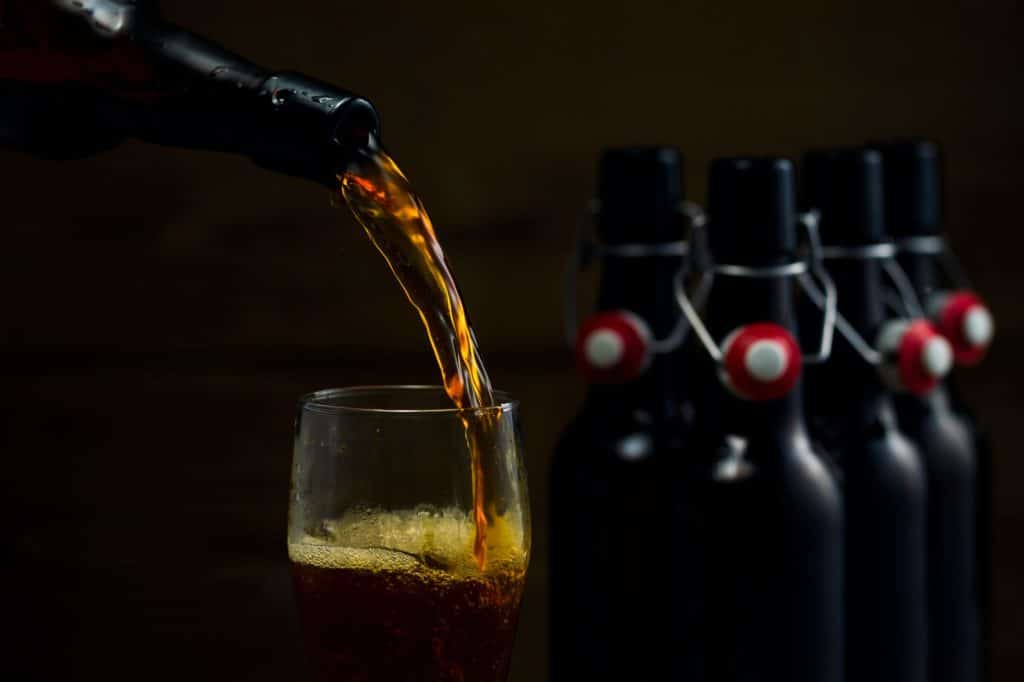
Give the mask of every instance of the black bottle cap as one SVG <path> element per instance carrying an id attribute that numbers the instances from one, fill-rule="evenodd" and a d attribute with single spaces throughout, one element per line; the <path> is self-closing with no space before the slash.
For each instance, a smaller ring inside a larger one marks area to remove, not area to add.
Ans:
<path id="1" fill-rule="evenodd" d="M 708 210 L 710 214 L 709 241 L 712 255 L 716 263 L 759 266 L 783 263 L 793 259 L 797 244 L 794 168 L 790 159 L 774 157 L 741 157 L 715 159 L 710 167 Z"/>
<path id="2" fill-rule="evenodd" d="M 869 146 L 880 151 L 883 159 L 885 182 L 886 222 L 890 234 L 896 237 L 933 236 L 940 234 L 942 226 L 942 159 L 940 147 L 932 141 L 908 139 L 885 142 L 871 142 Z"/>
<path id="3" fill-rule="evenodd" d="M 801 172 L 802 200 L 805 209 L 817 209 L 821 215 L 820 227 L 822 240 L 825 244 L 855 245 L 876 243 L 886 239 L 883 167 L 881 154 L 877 150 L 862 148 L 843 148 L 830 150 L 815 150 L 804 155 Z"/>
<path id="4" fill-rule="evenodd" d="M 598 196 L 600 207 L 597 219 L 597 227 L 600 238 L 608 244 L 674 242 L 685 238 L 683 221 L 680 212 L 680 205 L 684 197 L 682 173 L 683 158 L 678 148 L 653 146 L 609 149 L 604 151 L 600 163 Z"/>

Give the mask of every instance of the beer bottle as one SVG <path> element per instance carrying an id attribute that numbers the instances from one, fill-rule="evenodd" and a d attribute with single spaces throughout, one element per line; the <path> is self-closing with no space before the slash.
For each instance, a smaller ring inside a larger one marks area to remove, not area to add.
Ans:
<path id="1" fill-rule="evenodd" d="M 802 360 L 792 282 L 806 264 L 797 259 L 798 231 L 793 164 L 783 158 L 726 158 L 713 161 L 710 168 L 708 237 L 716 276 L 707 302 L 707 329 L 693 328 L 716 362 L 703 365 L 719 378 L 697 403 L 701 460 L 706 462 L 704 495 L 696 500 L 707 546 L 694 549 L 691 561 L 704 560 L 704 607 L 707 679 L 736 681 L 835 682 L 842 679 L 843 645 L 843 514 L 841 493 L 830 458 L 812 445 L 805 422 L 801 376 Z"/>
<path id="2" fill-rule="evenodd" d="M 669 663 L 678 648 L 671 631 L 676 616 L 667 595 L 676 578 L 670 554 L 677 540 L 670 517 L 669 469 L 680 453 L 685 431 L 684 403 L 677 376 L 682 315 L 673 293 L 674 282 L 683 264 L 685 220 L 679 208 L 683 199 L 681 155 L 675 148 L 657 147 L 606 150 L 600 162 L 598 199 L 594 219 L 598 243 L 590 247 L 600 258 L 601 274 L 597 314 L 582 323 L 576 335 L 577 362 L 589 385 L 582 410 L 563 434 L 554 455 L 551 473 L 551 628 L 550 651 L 553 682 L 634 680 L 645 682 L 673 679 Z"/>
<path id="3" fill-rule="evenodd" d="M 951 364 L 951 350 L 943 338 L 931 330 L 918 331 L 914 323 L 888 320 L 883 299 L 883 265 L 895 252 L 885 233 L 881 154 L 873 150 L 845 149 L 807 153 L 802 162 L 802 184 L 805 206 L 820 211 L 820 232 L 826 264 L 838 292 L 839 311 L 852 338 L 838 339 L 828 363 L 807 368 L 807 388 L 810 422 L 815 437 L 836 457 L 842 472 L 845 517 L 846 679 L 885 682 L 927 682 L 926 539 L 926 478 L 919 451 L 898 428 L 892 397 L 883 377 L 872 365 L 890 361 L 874 343 L 878 337 L 901 333 L 897 360 L 921 366 L 929 361 L 945 364 L 899 377 L 903 389 L 925 391 L 935 383 L 928 369 L 940 372 Z M 917 342 L 921 333 L 929 337 L 922 343 Z"/>
<path id="4" fill-rule="evenodd" d="M 930 679 L 936 682 L 971 682 L 978 680 L 981 668 L 980 597 L 987 590 L 989 566 L 987 548 L 978 544 L 979 537 L 988 537 L 990 457 L 978 451 L 978 436 L 954 399 L 948 383 L 944 383 L 925 396 L 900 395 L 896 402 L 900 427 L 916 442 L 924 460 L 928 479 L 928 582 Z M 928 141 L 904 141 L 873 145 L 882 152 L 884 166 L 887 227 L 900 248 L 899 260 L 925 308 L 941 288 L 935 252 L 919 244 L 940 237 L 942 227 L 941 162 L 938 146 Z"/>
<path id="5" fill-rule="evenodd" d="M 300 74 L 270 72 L 207 40 L 163 21 L 154 0 L 0 0 L 0 145 L 45 158 L 70 159 L 93 155 L 131 138 L 159 144 L 245 155 L 271 170 L 304 177 L 336 188 L 340 154 L 354 143 L 362 144 L 379 131 L 377 113 L 365 99 Z"/>

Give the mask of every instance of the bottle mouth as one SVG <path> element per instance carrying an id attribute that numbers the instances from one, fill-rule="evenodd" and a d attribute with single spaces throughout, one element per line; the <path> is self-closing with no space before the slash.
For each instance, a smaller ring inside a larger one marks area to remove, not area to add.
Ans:
<path id="1" fill-rule="evenodd" d="M 335 113 L 335 122 L 332 134 L 334 143 L 346 149 L 359 148 L 371 148 L 377 145 L 380 137 L 380 120 L 378 112 L 368 100 L 360 97 L 352 97 L 342 104 Z"/>

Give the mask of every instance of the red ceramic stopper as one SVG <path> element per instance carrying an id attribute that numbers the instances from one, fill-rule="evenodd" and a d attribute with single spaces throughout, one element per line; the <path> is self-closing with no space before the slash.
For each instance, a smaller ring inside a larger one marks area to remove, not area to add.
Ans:
<path id="1" fill-rule="evenodd" d="M 792 390 L 800 375 L 802 364 L 800 348 L 791 333 L 775 323 L 755 323 L 740 328 L 729 335 L 724 344 L 723 366 L 725 383 L 736 395 L 749 400 L 770 400 L 780 398 Z"/>
<path id="2" fill-rule="evenodd" d="M 951 344 L 956 363 L 962 365 L 975 365 L 985 356 L 994 334 L 994 322 L 991 313 L 978 296 L 968 291 L 956 291 L 943 296 L 936 315 L 936 321 L 941 332 Z"/>
<path id="3" fill-rule="evenodd" d="M 899 370 L 900 380 L 904 388 L 914 394 L 921 395 L 928 393 L 949 373 L 953 362 L 953 352 L 948 342 L 928 320 L 915 320 L 908 324 L 898 345 L 896 358 Z"/>
<path id="4" fill-rule="evenodd" d="M 644 372 L 650 364 L 652 335 L 644 320 L 629 311 L 612 311 L 597 314 L 586 320 L 579 330 L 575 351 L 578 366 L 588 381 L 595 383 L 622 383 L 630 381 Z"/>

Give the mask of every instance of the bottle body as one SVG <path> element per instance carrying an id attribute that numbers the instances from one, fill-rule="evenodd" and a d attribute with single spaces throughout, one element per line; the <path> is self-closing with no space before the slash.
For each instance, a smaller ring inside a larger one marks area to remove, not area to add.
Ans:
<path id="1" fill-rule="evenodd" d="M 813 419 L 815 436 L 835 453 L 842 474 L 845 517 L 846 679 L 867 679 L 891 682 L 925 682 L 927 678 L 928 648 L 927 569 L 928 530 L 927 505 L 928 494 L 926 470 L 917 448 L 897 427 L 894 407 L 886 397 L 856 406 L 857 419 L 823 415 Z"/>
<path id="2" fill-rule="evenodd" d="M 967 682 L 979 679 L 979 608 L 975 573 L 976 559 L 976 463 L 972 436 L 966 424 L 951 410 L 947 392 L 941 387 L 925 398 L 902 397 L 897 400 L 901 426 L 920 449 L 926 466 L 929 493 L 928 518 L 928 560 L 929 652 L 931 680 L 947 682 Z"/>
<path id="3" fill-rule="evenodd" d="M 684 455 L 676 438 L 628 418 L 619 420 L 600 409 L 586 406 L 561 439 L 551 469 L 551 646 L 552 680 L 636 680 L 640 682 L 673 679 L 678 654 L 677 629 L 682 614 L 673 607 L 675 586 L 680 578 L 672 568 L 678 564 L 672 554 L 679 539 L 664 506 L 679 490 L 671 490 L 671 461 Z"/>
<path id="4" fill-rule="evenodd" d="M 967 405 L 959 399 L 952 381 L 947 381 L 925 398 L 903 397 L 897 403 L 900 424 L 921 451 L 926 463 L 931 493 L 929 503 L 929 566 L 941 565 L 941 569 L 932 569 L 929 579 L 930 629 L 930 667 L 937 682 L 971 682 L 988 677 L 991 623 L 993 457 L 990 444 Z M 938 269 L 933 255 L 906 254 L 899 259 L 920 298 L 924 301 L 939 291 Z"/>
<path id="5" fill-rule="evenodd" d="M 993 565 L 994 475 L 994 461 L 990 436 L 969 406 L 962 398 L 954 381 L 949 381 L 947 385 L 954 412 L 964 424 L 972 438 L 974 448 L 976 477 L 975 496 L 975 508 L 976 578 L 979 603 L 981 680 L 991 680 L 991 668 L 993 624 Z"/>
<path id="6" fill-rule="evenodd" d="M 721 443 L 706 472 L 704 494 L 699 501 L 703 508 L 705 549 L 703 573 L 708 583 L 704 594 L 707 679 L 746 682 L 773 680 L 835 682 L 842 680 L 842 506 L 839 488 L 824 457 L 815 451 L 806 435 L 793 431 L 781 438 L 751 436 L 743 445 Z"/>
<path id="7" fill-rule="evenodd" d="M 829 362 L 807 368 L 808 411 L 812 435 L 835 456 L 842 475 L 845 518 L 846 679 L 886 682 L 926 682 L 928 657 L 926 584 L 927 528 L 927 487 L 925 467 L 918 449 L 898 428 L 892 397 L 882 379 L 881 370 L 859 354 L 844 335 L 835 340 Z M 837 290 L 839 311 L 855 334 L 870 345 L 887 322 L 883 294 L 882 264 L 879 259 L 857 255 L 885 240 L 882 159 L 876 151 L 853 148 L 812 152 L 804 156 L 804 202 L 819 211 L 821 239 L 832 255 L 825 263 Z M 805 319 L 820 317 L 820 311 L 810 305 Z"/>
<path id="8" fill-rule="evenodd" d="M 678 635 L 689 601 L 679 599 L 679 591 L 694 584 L 680 577 L 675 553 L 680 545 L 670 506 L 682 493 L 674 469 L 684 458 L 689 422 L 677 375 L 682 361 L 678 351 L 662 347 L 626 372 L 590 372 L 595 368 L 609 370 L 617 357 L 631 356 L 613 325 L 594 332 L 590 321 L 612 317 L 631 320 L 645 330 L 638 336 L 650 339 L 670 339 L 682 316 L 674 296 L 674 281 L 683 264 L 679 242 L 686 236 L 678 208 L 682 199 L 681 158 L 678 151 L 667 148 L 632 148 L 606 151 L 601 162 L 597 234 L 602 243 L 601 278 L 598 301 L 599 313 L 579 330 L 578 359 L 592 383 L 581 411 L 563 434 L 553 458 L 551 473 L 551 660 L 553 681 L 593 680 L 652 682 L 679 678 L 680 647 L 688 638 Z"/>
<path id="9" fill-rule="evenodd" d="M 979 571 L 987 565 L 987 548 L 979 545 L 979 537 L 990 537 L 989 520 L 979 502 L 989 499 L 991 460 L 981 465 L 977 446 L 979 438 L 970 421 L 957 411 L 947 381 L 924 397 L 900 396 L 896 401 L 899 425 L 920 451 L 926 469 L 928 489 L 928 541 L 929 675 L 934 682 L 976 682 L 984 672 L 982 633 L 987 616 L 982 612 L 982 589 L 987 580 L 979 577 Z M 938 290 L 938 274 L 933 255 L 906 254 L 899 258 L 919 297 L 925 299 Z"/>
<path id="10" fill-rule="evenodd" d="M 683 517 L 699 519 L 706 590 L 703 616 L 707 632 L 707 679 L 736 681 L 839 682 L 843 679 L 843 501 L 832 459 L 812 444 L 805 423 L 802 382 L 798 377 L 784 393 L 755 399 L 725 379 L 730 355 L 719 350 L 725 362 L 703 364 L 702 401 L 694 408 L 701 417 L 699 460 L 705 463 L 699 509 Z M 709 242 L 715 265 L 732 267 L 717 274 L 707 302 L 707 329 L 720 348 L 756 325 L 780 328 L 793 339 L 799 338 L 791 277 L 777 271 L 796 259 L 797 238 L 793 165 L 789 160 L 773 158 L 738 158 L 713 161 L 709 183 Z M 752 351 L 741 357 L 749 368 L 754 357 Z"/>

